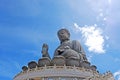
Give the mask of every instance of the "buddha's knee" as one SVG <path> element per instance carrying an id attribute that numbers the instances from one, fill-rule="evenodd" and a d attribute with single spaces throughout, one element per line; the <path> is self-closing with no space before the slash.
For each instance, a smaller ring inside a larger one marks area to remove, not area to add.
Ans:
<path id="1" fill-rule="evenodd" d="M 66 58 L 70 58 L 79 59 L 80 58 L 79 55 L 76 51 L 69 49 L 70 50 L 66 50 L 62 55 Z"/>

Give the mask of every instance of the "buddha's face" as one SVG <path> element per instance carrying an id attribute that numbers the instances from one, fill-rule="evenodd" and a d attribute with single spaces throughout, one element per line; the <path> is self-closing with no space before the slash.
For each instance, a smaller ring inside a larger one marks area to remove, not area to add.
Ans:
<path id="1" fill-rule="evenodd" d="M 58 37 L 61 42 L 63 42 L 67 40 L 69 40 L 69 34 L 64 30 L 62 30 L 58 32 Z"/>

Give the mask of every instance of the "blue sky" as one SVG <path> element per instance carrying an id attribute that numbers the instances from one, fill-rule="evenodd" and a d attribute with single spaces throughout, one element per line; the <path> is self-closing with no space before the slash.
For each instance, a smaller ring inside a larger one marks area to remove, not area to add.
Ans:
<path id="1" fill-rule="evenodd" d="M 0 0 L 0 79 L 3 80 L 12 80 L 15 75 L 21 71 L 21 67 L 28 64 L 28 62 L 32 61 L 33 60 L 37 62 L 40 57 L 41 59 L 41 47 L 43 43 L 47 43 L 49 46 L 49 52 L 51 57 L 53 57 L 53 55 L 54 51 L 59 44 L 59 41 L 56 34 L 58 30 L 62 28 L 66 28 L 70 31 L 71 35 L 71 40 L 75 39 L 79 41 L 82 45 L 85 50 L 87 57 L 91 63 L 92 64 L 96 65 L 99 72 L 101 73 L 105 73 L 105 72 L 110 70 L 113 74 L 115 76 L 116 80 L 120 80 L 120 51 L 120 47 L 119 43 L 120 39 L 119 35 L 120 33 L 120 29 L 119 25 L 120 21 L 120 5 L 119 7 L 120 1 L 118 0 L 46 0 Z"/>

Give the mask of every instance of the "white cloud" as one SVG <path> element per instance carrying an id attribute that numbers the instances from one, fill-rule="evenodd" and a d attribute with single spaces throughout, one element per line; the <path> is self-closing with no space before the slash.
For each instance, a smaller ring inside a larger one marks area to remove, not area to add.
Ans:
<path id="1" fill-rule="evenodd" d="M 111 4 L 112 2 L 112 0 L 108 0 L 108 3 Z"/>
<path id="2" fill-rule="evenodd" d="M 99 9 L 102 10 L 100 9 L 104 10 L 102 9 L 107 10 L 109 7 L 110 9 L 110 7 L 112 0 L 87 0 L 88 3 L 95 12 L 97 12 Z"/>
<path id="3" fill-rule="evenodd" d="M 120 80 L 120 70 L 114 73 L 114 77 L 118 80 Z"/>
<path id="4" fill-rule="evenodd" d="M 91 61 L 93 56 L 92 54 L 88 56 L 87 57 L 88 61 L 92 62 Z"/>
<path id="5" fill-rule="evenodd" d="M 74 27 L 77 32 L 80 31 L 82 34 L 82 36 L 85 42 L 85 45 L 89 48 L 87 49 L 91 52 L 100 53 L 98 54 L 102 53 L 105 53 L 104 46 L 104 40 L 105 42 L 104 37 L 102 34 L 102 30 L 99 28 L 98 28 L 96 24 L 92 26 L 89 26 L 79 27 L 75 22 Z"/>
<path id="6" fill-rule="evenodd" d="M 110 11 L 112 6 L 111 3 L 112 5 L 112 0 L 87 0 L 88 5 L 91 7 L 92 11 L 96 13 L 96 18 L 97 22 L 103 22 L 101 23 L 105 25 L 106 23 L 107 25 L 107 21 L 111 13 Z"/>

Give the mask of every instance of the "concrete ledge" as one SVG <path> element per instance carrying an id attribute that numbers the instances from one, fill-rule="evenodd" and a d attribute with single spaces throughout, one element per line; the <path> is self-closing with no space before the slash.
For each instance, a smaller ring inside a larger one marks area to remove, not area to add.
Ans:
<path id="1" fill-rule="evenodd" d="M 53 65 L 55 66 L 49 66 L 41 67 L 37 67 L 33 69 L 29 69 L 26 71 L 21 72 L 13 78 L 15 79 L 13 80 L 23 80 L 28 78 L 41 77 L 39 78 L 44 77 L 58 77 L 56 76 L 61 77 L 78 77 L 82 78 L 87 77 L 85 78 L 92 76 L 93 76 L 94 73 L 98 74 L 96 73 L 98 72 L 93 72 L 92 70 L 78 67 L 72 66 L 59 66 Z"/>

